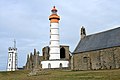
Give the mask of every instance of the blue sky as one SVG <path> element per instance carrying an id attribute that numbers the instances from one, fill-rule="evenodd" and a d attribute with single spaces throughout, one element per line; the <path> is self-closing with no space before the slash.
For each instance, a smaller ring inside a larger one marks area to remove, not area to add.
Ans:
<path id="1" fill-rule="evenodd" d="M 60 28 L 60 43 L 62 44 L 66 44 L 70 46 L 70 50 L 72 53 L 80 39 L 80 28 L 82 25 L 85 26 L 87 34 L 88 35 L 96 33 L 110 29 L 120 26 L 120 0 L 71 0 L 73 1 L 67 0 L 0 0 L 0 70 L 6 70 L 7 64 L 8 51 L 8 47 L 12 47 L 14 39 L 16 39 L 17 43 L 18 53 L 18 66 L 21 67 L 25 65 L 26 59 L 28 53 L 33 52 L 34 47 L 35 48 L 42 54 L 42 48 L 45 46 L 49 45 L 49 22 L 48 18 L 51 13 L 50 11 L 53 6 L 55 5 L 58 10 L 58 13 L 61 18 L 59 26 Z"/>

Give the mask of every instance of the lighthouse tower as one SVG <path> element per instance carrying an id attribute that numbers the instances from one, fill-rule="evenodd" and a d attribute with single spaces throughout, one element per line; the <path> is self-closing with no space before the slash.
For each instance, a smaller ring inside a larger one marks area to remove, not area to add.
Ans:
<path id="1" fill-rule="evenodd" d="M 59 22 L 60 18 L 57 14 L 57 8 L 56 10 L 55 5 L 51 11 L 52 13 L 49 18 L 50 22 L 50 45 L 49 43 L 50 51 L 50 55 L 49 59 L 51 60 L 52 59 L 60 59 L 60 51 L 59 38 Z"/>
<path id="2" fill-rule="evenodd" d="M 14 47 L 9 47 L 8 50 L 8 60 L 7 71 L 13 71 L 17 70 L 17 54 L 16 41 L 14 39 Z"/>
<path id="3" fill-rule="evenodd" d="M 51 68 L 49 69 L 54 68 L 65 68 L 69 67 L 69 61 L 68 60 L 60 59 L 60 46 L 59 41 L 60 43 L 59 36 L 59 22 L 60 18 L 57 14 L 57 9 L 54 7 L 56 6 L 54 6 L 51 11 L 53 13 L 49 16 L 50 24 L 50 44 L 49 45 L 50 49 L 49 56 L 49 60 L 41 61 L 42 67 L 43 69 L 47 69 Z"/>

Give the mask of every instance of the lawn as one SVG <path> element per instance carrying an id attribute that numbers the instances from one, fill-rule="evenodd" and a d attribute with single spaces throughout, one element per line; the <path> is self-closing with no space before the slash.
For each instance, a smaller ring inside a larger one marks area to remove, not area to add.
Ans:
<path id="1" fill-rule="evenodd" d="M 7 72 L 0 72 L 0 80 L 120 80 L 120 69 L 115 69 L 117 70 L 105 70 L 89 71 L 78 71 L 62 70 L 43 70 L 38 72 L 37 75 L 30 76 L 30 74 L 29 76 L 30 71 L 23 71 Z"/>

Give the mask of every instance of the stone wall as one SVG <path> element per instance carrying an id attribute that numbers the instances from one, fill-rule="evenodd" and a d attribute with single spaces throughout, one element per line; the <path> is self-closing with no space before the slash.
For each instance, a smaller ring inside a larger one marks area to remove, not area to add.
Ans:
<path id="1" fill-rule="evenodd" d="M 29 54 L 27 57 L 27 61 L 24 67 L 24 69 L 28 70 L 37 69 L 41 69 L 42 68 L 41 61 L 44 61 L 49 60 L 49 50 L 50 50 L 48 46 L 44 47 L 42 50 L 42 54 L 44 55 L 40 56 L 39 55 L 39 51 L 35 51 L 37 50 L 35 48 L 33 54 L 31 52 L 29 57 Z M 63 59 L 64 60 L 68 60 L 70 62 L 71 59 L 71 57 L 69 53 L 70 53 L 69 50 L 69 46 L 64 46 L 66 45 L 62 46 L 64 45 L 60 45 L 60 49 L 63 48 L 64 48 L 64 52 L 65 56 L 64 58 L 61 58 L 61 61 Z M 68 65 L 70 66 L 71 64 L 71 63 Z M 61 51 L 61 53 L 62 53 L 62 52 Z"/>
<path id="2" fill-rule="evenodd" d="M 63 58 L 61 59 L 70 60 L 70 56 L 71 57 L 69 53 L 69 46 L 64 45 L 60 45 L 60 51 L 62 47 L 63 49 L 64 47 L 65 53 L 65 58 Z M 43 60 L 49 60 L 49 54 L 50 48 L 47 46 L 42 49 L 43 56 Z M 60 53 L 61 55 L 61 52 Z"/>
<path id="3" fill-rule="evenodd" d="M 49 54 L 50 48 L 47 46 L 43 48 L 42 51 L 43 56 L 43 60 L 49 60 Z"/>
<path id="4" fill-rule="evenodd" d="M 34 54 L 30 53 L 30 57 L 28 54 L 27 59 L 27 61 L 25 67 L 24 65 L 24 69 L 29 70 L 36 69 L 40 69 L 41 67 L 40 63 L 42 59 L 42 58 L 43 57 L 39 56 L 39 52 L 40 51 L 36 52 L 36 49 L 34 49 Z"/>
<path id="5" fill-rule="evenodd" d="M 120 47 L 113 47 L 115 48 L 111 48 L 99 50 L 86 52 L 73 54 L 73 70 L 91 70 L 106 69 L 111 69 L 120 68 Z"/>
<path id="6" fill-rule="evenodd" d="M 70 56 L 69 52 L 70 54 L 69 50 L 69 46 L 61 45 L 60 44 L 60 49 L 63 48 L 65 49 L 65 58 L 66 60 L 70 60 Z M 60 53 L 61 55 L 61 52 Z"/>

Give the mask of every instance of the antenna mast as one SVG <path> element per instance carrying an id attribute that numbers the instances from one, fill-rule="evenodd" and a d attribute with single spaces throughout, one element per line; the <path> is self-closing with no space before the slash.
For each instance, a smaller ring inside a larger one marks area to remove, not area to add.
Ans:
<path id="1" fill-rule="evenodd" d="M 14 48 L 16 48 L 16 40 L 14 38 Z"/>

